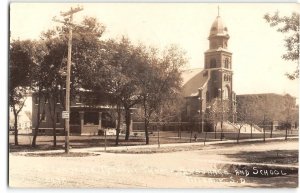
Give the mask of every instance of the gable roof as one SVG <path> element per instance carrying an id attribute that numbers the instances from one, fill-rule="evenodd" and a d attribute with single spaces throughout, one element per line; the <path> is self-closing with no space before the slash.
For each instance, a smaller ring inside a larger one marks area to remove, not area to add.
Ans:
<path id="1" fill-rule="evenodd" d="M 199 68 L 195 69 L 191 69 L 183 71 L 182 75 L 183 83 L 182 89 L 184 97 L 193 96 L 197 96 L 198 94 L 198 89 L 204 86 L 206 86 L 205 85 L 209 79 L 208 71 L 203 69 L 204 68 Z M 204 74 L 207 73 L 206 75 Z"/>

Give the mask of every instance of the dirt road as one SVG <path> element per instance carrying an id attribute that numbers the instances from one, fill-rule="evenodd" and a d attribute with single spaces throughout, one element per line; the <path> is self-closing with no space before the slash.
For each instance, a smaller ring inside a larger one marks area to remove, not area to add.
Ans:
<path id="1" fill-rule="evenodd" d="M 9 183 L 11 187 L 74 187 L 89 188 L 96 187 L 100 188 L 105 187 L 128 188 L 213 188 L 236 187 L 298 187 L 298 174 L 289 170 L 282 170 L 286 166 L 297 170 L 298 162 L 298 141 L 281 141 L 279 142 L 273 142 L 252 144 L 226 145 L 208 146 L 201 150 L 186 151 L 166 153 L 142 154 L 122 154 L 97 152 L 97 155 L 81 157 L 26 156 L 15 153 L 10 153 L 9 162 Z M 234 169 L 238 165 L 247 165 L 248 167 L 238 167 L 238 170 Z M 269 164 L 267 168 L 262 165 Z"/>

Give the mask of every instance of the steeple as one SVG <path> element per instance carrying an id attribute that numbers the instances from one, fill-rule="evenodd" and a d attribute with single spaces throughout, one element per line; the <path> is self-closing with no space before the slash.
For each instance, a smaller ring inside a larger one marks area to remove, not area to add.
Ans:
<path id="1" fill-rule="evenodd" d="M 209 37 L 208 38 L 210 42 L 210 44 L 209 48 L 212 49 L 216 49 L 220 48 L 227 49 L 227 44 L 228 40 L 230 37 L 228 33 L 228 29 L 226 25 L 220 16 L 219 6 L 218 7 L 218 15 L 212 24 L 212 25 L 210 29 Z"/>
<path id="2" fill-rule="evenodd" d="M 209 39 L 210 39 L 216 36 L 220 37 L 224 37 L 228 39 L 229 39 L 228 30 L 228 29 L 225 24 L 224 22 L 219 15 L 219 11 L 218 14 L 218 15 L 214 21 L 211 27 L 210 32 Z"/>
<path id="3" fill-rule="evenodd" d="M 227 49 L 227 45 L 229 38 L 228 29 L 223 20 L 221 19 L 219 7 L 218 8 L 218 14 L 211 26 L 209 36 L 208 38 L 209 42 L 209 49 L 205 53 L 205 69 L 209 70 L 210 75 L 210 79 L 208 93 L 208 99 L 218 98 L 220 95 L 219 91 L 222 92 L 223 99 L 230 99 L 232 91 L 232 53 Z"/>

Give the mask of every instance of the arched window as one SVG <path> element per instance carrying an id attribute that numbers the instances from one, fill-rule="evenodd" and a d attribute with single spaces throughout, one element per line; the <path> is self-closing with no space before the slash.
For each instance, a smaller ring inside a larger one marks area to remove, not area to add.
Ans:
<path id="1" fill-rule="evenodd" d="M 216 59 L 214 58 L 213 57 L 210 61 L 210 67 L 212 68 L 216 68 Z"/>
<path id="2" fill-rule="evenodd" d="M 214 98 L 218 98 L 219 97 L 219 93 L 218 88 L 214 88 Z"/>
<path id="3" fill-rule="evenodd" d="M 227 57 L 224 62 L 225 64 L 225 68 L 229 68 L 229 59 Z"/>
<path id="4" fill-rule="evenodd" d="M 227 81 L 228 79 L 226 73 L 224 76 L 224 81 Z"/>
<path id="5" fill-rule="evenodd" d="M 223 99 L 228 99 L 229 97 L 229 92 L 230 92 L 228 87 L 225 87 L 224 91 L 223 92 Z"/>

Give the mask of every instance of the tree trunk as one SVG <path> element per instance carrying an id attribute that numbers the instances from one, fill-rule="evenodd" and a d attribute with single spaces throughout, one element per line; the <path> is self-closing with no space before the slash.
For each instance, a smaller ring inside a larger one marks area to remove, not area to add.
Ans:
<path id="1" fill-rule="evenodd" d="M 221 122 L 221 135 L 220 138 L 222 142 L 223 139 L 223 119 Z"/>
<path id="2" fill-rule="evenodd" d="M 149 120 L 150 116 L 148 116 L 148 114 L 150 115 L 150 111 L 147 115 L 147 110 L 146 100 L 145 97 L 143 101 L 144 111 L 144 123 L 145 131 L 146 145 L 150 144 L 149 143 L 149 130 L 148 132 Z"/>
<path id="3" fill-rule="evenodd" d="M 216 131 L 217 127 L 217 123 L 213 125 L 215 126 L 214 127 L 215 139 L 217 138 L 217 134 Z"/>
<path id="4" fill-rule="evenodd" d="M 15 145 L 19 145 L 18 142 L 18 115 L 15 111 L 15 108 L 14 110 L 14 137 Z"/>
<path id="5" fill-rule="evenodd" d="M 130 127 L 131 117 L 130 110 L 129 108 L 125 108 L 125 119 L 126 127 L 125 140 L 128 141 L 129 139 L 130 131 Z"/>
<path id="6" fill-rule="evenodd" d="M 41 109 L 40 108 L 41 96 L 40 92 L 41 92 L 39 89 L 38 98 L 38 105 L 37 109 L 38 107 L 37 116 L 37 123 L 33 133 L 32 147 L 36 147 L 36 141 L 38 133 L 38 131 L 41 119 L 40 114 Z"/>
<path id="7" fill-rule="evenodd" d="M 206 142 L 207 136 L 207 130 L 205 133 L 204 143 L 204 147 Z"/>
<path id="8" fill-rule="evenodd" d="M 144 123 L 145 127 L 145 131 L 146 145 L 150 144 L 149 143 L 149 134 L 148 130 L 149 122 L 145 116 Z"/>
<path id="9" fill-rule="evenodd" d="M 286 126 L 286 127 L 285 140 L 287 140 L 288 130 L 288 126 Z"/>
<path id="10" fill-rule="evenodd" d="M 178 138 L 179 136 L 181 140 L 181 130 L 182 124 L 180 122 L 180 126 L 178 128 Z"/>
<path id="11" fill-rule="evenodd" d="M 53 147 L 56 147 L 56 124 L 54 120 L 53 127 Z"/>
<path id="12" fill-rule="evenodd" d="M 237 139 L 237 143 L 239 143 L 240 133 L 241 127 L 238 131 Z"/>
<path id="13" fill-rule="evenodd" d="M 273 126 L 273 122 L 271 125 L 270 138 L 272 138 Z"/>
<path id="14" fill-rule="evenodd" d="M 34 130 L 33 134 L 32 147 L 36 147 L 36 140 L 38 132 L 39 126 L 40 125 L 37 125 Z"/>
<path id="15" fill-rule="evenodd" d="M 120 131 L 121 119 L 121 111 L 119 107 L 116 108 L 118 108 L 117 113 L 117 119 L 118 123 L 117 121 L 116 137 L 115 145 L 119 145 L 119 135 Z"/>
<path id="16" fill-rule="evenodd" d="M 52 97 L 52 99 L 49 98 L 48 101 L 48 105 L 51 118 L 52 122 L 53 134 L 53 147 L 56 147 L 56 102 L 55 97 Z M 52 112 L 51 103 L 51 99 L 53 103 L 53 114 Z"/>

